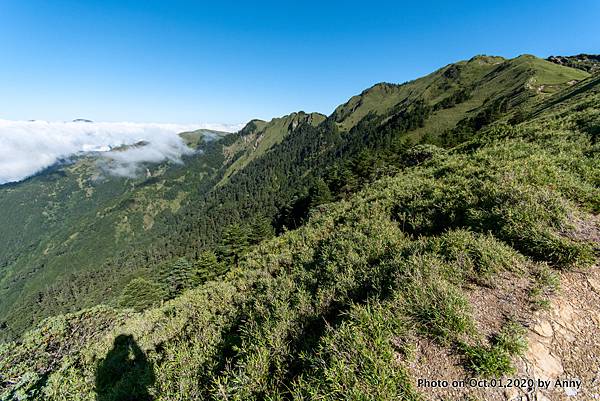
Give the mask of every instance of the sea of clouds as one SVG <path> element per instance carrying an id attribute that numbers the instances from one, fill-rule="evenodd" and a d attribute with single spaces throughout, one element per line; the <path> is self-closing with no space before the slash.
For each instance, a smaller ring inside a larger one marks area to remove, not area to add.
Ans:
<path id="1" fill-rule="evenodd" d="M 90 122 L 84 121 L 62 122 L 34 121 L 13 121 L 0 119 L 0 185 L 25 179 L 56 163 L 87 152 L 97 152 L 105 161 L 103 165 L 107 173 L 119 176 L 133 176 L 138 174 L 143 163 L 156 163 L 168 160 L 181 163 L 182 156 L 193 153 L 177 134 L 181 132 L 203 128 L 229 132 L 234 132 L 240 129 L 240 125 L 206 124 L 191 125 L 123 122 Z M 134 145 L 142 142 L 144 146 L 133 146 L 124 151 L 116 151 L 111 149 L 124 145 Z"/>

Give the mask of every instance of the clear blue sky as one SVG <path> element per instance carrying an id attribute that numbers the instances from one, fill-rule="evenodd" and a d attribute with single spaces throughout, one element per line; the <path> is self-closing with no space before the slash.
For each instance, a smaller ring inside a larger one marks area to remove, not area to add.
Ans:
<path id="1" fill-rule="evenodd" d="M 403 82 L 423 75 L 446 64 L 478 54 L 490 54 L 512 57 L 526 52 L 545 57 L 553 54 L 600 53 L 600 0 L 488 1 L 275 1 L 229 1 L 23 0 L 0 0 L 0 118 L 66 120 L 86 117 L 98 121 L 213 122 L 236 123 L 256 117 L 266 119 L 298 110 L 329 112 L 349 97 L 379 81 Z"/>

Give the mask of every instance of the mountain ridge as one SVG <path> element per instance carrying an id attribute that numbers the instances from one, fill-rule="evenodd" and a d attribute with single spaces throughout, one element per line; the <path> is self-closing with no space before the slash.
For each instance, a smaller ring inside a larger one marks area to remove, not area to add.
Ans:
<path id="1" fill-rule="evenodd" d="M 600 70 L 600 55 L 585 54 L 583 53 L 578 55 L 570 56 L 551 56 L 547 58 L 547 60 L 560 65 L 565 65 L 573 68 L 577 68 L 585 71 L 592 74 L 598 73 Z"/>
<path id="2" fill-rule="evenodd" d="M 522 360 L 544 369 L 527 351 L 527 340 L 546 327 L 530 325 L 537 313 L 550 306 L 565 271 L 584 277 L 587 267 L 597 266 L 600 232 L 598 140 L 600 87 L 596 76 L 545 93 L 524 86 L 532 76 L 525 74 L 505 87 L 506 107 L 489 108 L 497 98 L 493 96 L 476 112 L 461 115 L 461 124 L 446 137 L 431 134 L 428 141 L 405 143 L 415 129 L 424 129 L 430 111 L 440 102 L 407 104 L 388 115 L 368 116 L 349 131 L 340 133 L 331 118 L 318 125 L 300 124 L 279 143 L 235 173 L 223 187 L 211 190 L 215 200 L 203 213 L 225 204 L 219 194 L 236 189 L 258 195 L 260 203 L 282 188 L 284 177 L 294 185 L 303 182 L 294 175 L 275 174 L 264 177 L 278 162 L 289 161 L 289 172 L 305 166 L 321 172 L 309 190 L 293 203 L 291 212 L 308 204 L 308 215 L 295 226 L 255 241 L 231 215 L 231 207 L 218 223 L 233 222 L 218 255 L 204 253 L 189 267 L 183 259 L 171 267 L 170 288 L 199 278 L 205 266 L 221 271 L 164 301 L 161 294 L 128 285 L 125 299 L 156 299 L 140 312 L 125 305 L 100 306 L 44 320 L 20 339 L 0 346 L 0 393 L 4 399 L 95 399 L 100 394 L 117 401 L 122 391 L 130 396 L 148 394 L 157 400 L 224 399 L 348 399 L 415 400 L 464 397 L 505 400 L 506 389 L 429 389 L 418 385 L 417 380 L 446 368 L 450 380 L 497 378 L 528 374 L 516 365 Z M 137 364 L 109 386 L 102 384 L 105 362 L 121 352 L 122 340 L 137 353 Z M 260 177 L 282 184 L 274 189 L 253 192 L 248 183 Z M 238 214 L 255 206 L 243 192 L 231 192 Z M 592 376 L 587 375 L 578 395 L 591 398 L 595 390 Z M 594 344 L 576 356 L 590 363 L 589 355 L 600 351 Z M 336 162 L 324 169 L 318 161 L 332 152 Z M 241 139 L 234 136 L 222 139 L 228 144 Z M 306 164 L 291 163 L 301 156 Z"/>
<path id="3" fill-rule="evenodd" d="M 478 130 L 495 121 L 512 119 L 518 107 L 526 115 L 529 102 L 552 96 L 552 91 L 537 90 L 543 84 L 562 91 L 574 78 L 585 79 L 586 73 L 528 56 L 505 60 L 485 55 L 446 66 L 425 77 L 403 84 L 377 84 L 337 108 L 329 117 L 316 113 L 295 113 L 266 122 L 254 119 L 239 132 L 211 141 L 198 141 L 198 134 L 187 142 L 197 141 L 203 152 L 187 158 L 184 166 L 164 164 L 153 166 L 148 177 L 111 181 L 97 187 L 91 186 L 92 166 L 83 164 L 80 175 L 71 169 L 59 172 L 67 175 L 67 181 L 62 182 L 59 175 L 52 182 L 65 187 L 60 191 L 43 183 L 40 176 L 34 180 L 30 191 L 56 193 L 79 206 L 96 202 L 95 197 L 103 193 L 96 210 L 70 228 L 55 226 L 61 233 L 38 238 L 37 242 L 15 246 L 13 255 L 2 255 L 0 280 L 4 297 L 0 310 L 4 323 L 3 336 L 12 337 L 43 317 L 83 306 L 92 306 L 99 300 L 116 302 L 126 283 L 140 273 L 149 272 L 178 257 L 196 258 L 205 250 L 219 248 L 228 227 L 263 216 L 278 227 L 300 224 L 321 189 L 309 182 L 321 176 L 338 196 L 354 191 L 382 172 L 371 166 L 362 166 L 363 158 L 389 158 L 394 170 L 397 156 L 391 149 L 421 143 L 453 146 L 468 139 Z M 61 210 L 60 202 L 48 198 L 45 212 L 52 216 Z M 335 178 L 340 174 L 369 174 L 356 182 Z M 102 235 L 106 242 L 101 255 L 94 235 Z M 23 225 L 4 216 L 5 227 Z M 22 302 L 19 309 L 7 312 L 19 296 Z M 4 192 L 4 204 L 19 203 Z M 36 200 L 36 196 L 24 192 L 22 199 Z M 71 288 L 64 280 L 77 284 L 80 288 Z M 49 217 L 36 217 L 40 223 Z M 7 331 L 17 320 L 14 331 Z M 386 102 L 379 102 L 383 92 Z"/>

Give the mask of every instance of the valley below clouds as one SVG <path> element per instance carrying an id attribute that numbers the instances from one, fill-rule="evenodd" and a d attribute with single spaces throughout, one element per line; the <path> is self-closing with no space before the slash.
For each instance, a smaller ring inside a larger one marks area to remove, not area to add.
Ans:
<path id="1" fill-rule="evenodd" d="M 193 153 L 193 149 L 189 149 L 177 133 L 203 128 L 231 132 L 239 130 L 239 125 L 207 124 L 184 125 L 174 124 L 120 122 L 91 122 L 83 120 L 68 122 L 28 121 L 0 120 L 0 185 L 25 179 L 57 163 L 75 156 L 91 152 L 97 152 L 103 160 L 103 170 L 110 174 L 120 176 L 135 176 L 143 163 L 157 163 L 167 160 L 180 163 L 183 156 Z M 116 147 L 139 144 L 143 142 L 143 146 L 132 146 L 124 150 L 114 151 Z"/>

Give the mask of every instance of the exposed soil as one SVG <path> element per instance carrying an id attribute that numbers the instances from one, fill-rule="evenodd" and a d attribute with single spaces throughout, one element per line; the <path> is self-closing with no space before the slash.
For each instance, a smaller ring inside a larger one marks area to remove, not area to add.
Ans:
<path id="1" fill-rule="evenodd" d="M 464 369 L 463 364 L 458 354 L 450 345 L 442 346 L 429 339 L 418 339 L 412 360 L 405 363 L 414 381 L 413 385 L 427 400 L 504 400 L 512 395 L 516 395 L 501 389 L 480 388 L 469 380 L 474 378 L 473 373 Z M 508 320 L 515 320 L 524 324 L 531 314 L 530 304 L 528 295 L 531 284 L 531 279 L 519 276 L 513 273 L 505 272 L 494 278 L 494 288 L 475 286 L 467 291 L 478 332 L 486 339 L 493 334 L 498 332 Z M 448 387 L 437 387 L 432 383 L 419 383 L 417 379 L 426 379 L 432 381 L 448 381 Z M 457 383 L 463 381 L 464 386 Z"/>
<path id="2" fill-rule="evenodd" d="M 443 346 L 427 339 L 417 340 L 414 358 L 405 362 L 417 390 L 428 400 L 499 400 L 522 401 L 575 400 L 600 400 L 600 264 L 589 269 L 560 272 L 560 288 L 550 299 L 550 305 L 546 310 L 531 312 L 527 290 L 530 280 L 506 273 L 500 275 L 495 288 L 475 287 L 468 293 L 479 332 L 486 336 L 498 331 L 503 323 L 509 318 L 519 321 L 527 328 L 528 350 L 514 361 L 516 372 L 511 378 L 533 379 L 534 386 L 519 388 L 482 388 L 469 386 L 469 380 L 473 375 L 465 370 L 457 353 L 448 346 Z M 576 229 L 566 234 L 572 238 L 593 242 L 600 246 L 600 219 L 596 216 L 589 219 L 572 219 Z M 433 387 L 434 383 L 417 383 L 418 378 L 434 381 L 447 380 L 448 388 Z M 465 387 L 455 387 L 452 382 L 466 380 Z M 539 383 L 548 383 L 542 387 Z"/>
<path id="3" fill-rule="evenodd" d="M 521 401 L 572 400 L 600 400 L 600 265 L 590 269 L 561 273 L 561 287 L 552 298 L 548 310 L 530 313 L 527 338 L 529 347 L 525 355 L 514 360 L 517 371 L 511 378 L 534 379 L 536 385 L 529 388 L 471 388 L 468 381 L 473 375 L 465 370 L 458 355 L 448 346 L 442 346 L 429 339 L 417 339 L 414 357 L 405 364 L 414 380 L 413 384 L 427 400 L 502 400 Z M 504 292 L 491 289 L 473 291 L 472 300 L 482 308 L 473 312 L 480 326 L 487 334 L 496 331 L 508 316 L 522 322 L 527 309 L 523 304 L 519 290 L 511 296 Z M 418 378 L 431 380 L 447 380 L 449 388 L 432 387 L 430 383 L 425 385 L 417 383 Z M 550 389 L 538 388 L 539 380 L 550 381 Z M 452 381 L 467 380 L 465 387 L 452 387 Z M 555 385 L 557 380 L 567 380 L 565 387 Z M 579 388 L 574 381 L 581 381 Z"/>
<path id="4" fill-rule="evenodd" d="M 535 389 L 526 400 L 589 400 L 600 399 L 600 265 L 584 271 L 574 271 L 561 274 L 561 289 L 551 302 L 550 310 L 536 314 L 528 338 L 529 349 L 517 364 L 520 374 L 531 377 L 550 380 L 556 385 L 556 380 L 581 380 L 579 389 L 576 384 L 570 383 L 565 387 L 553 386 L 549 389 Z"/>

